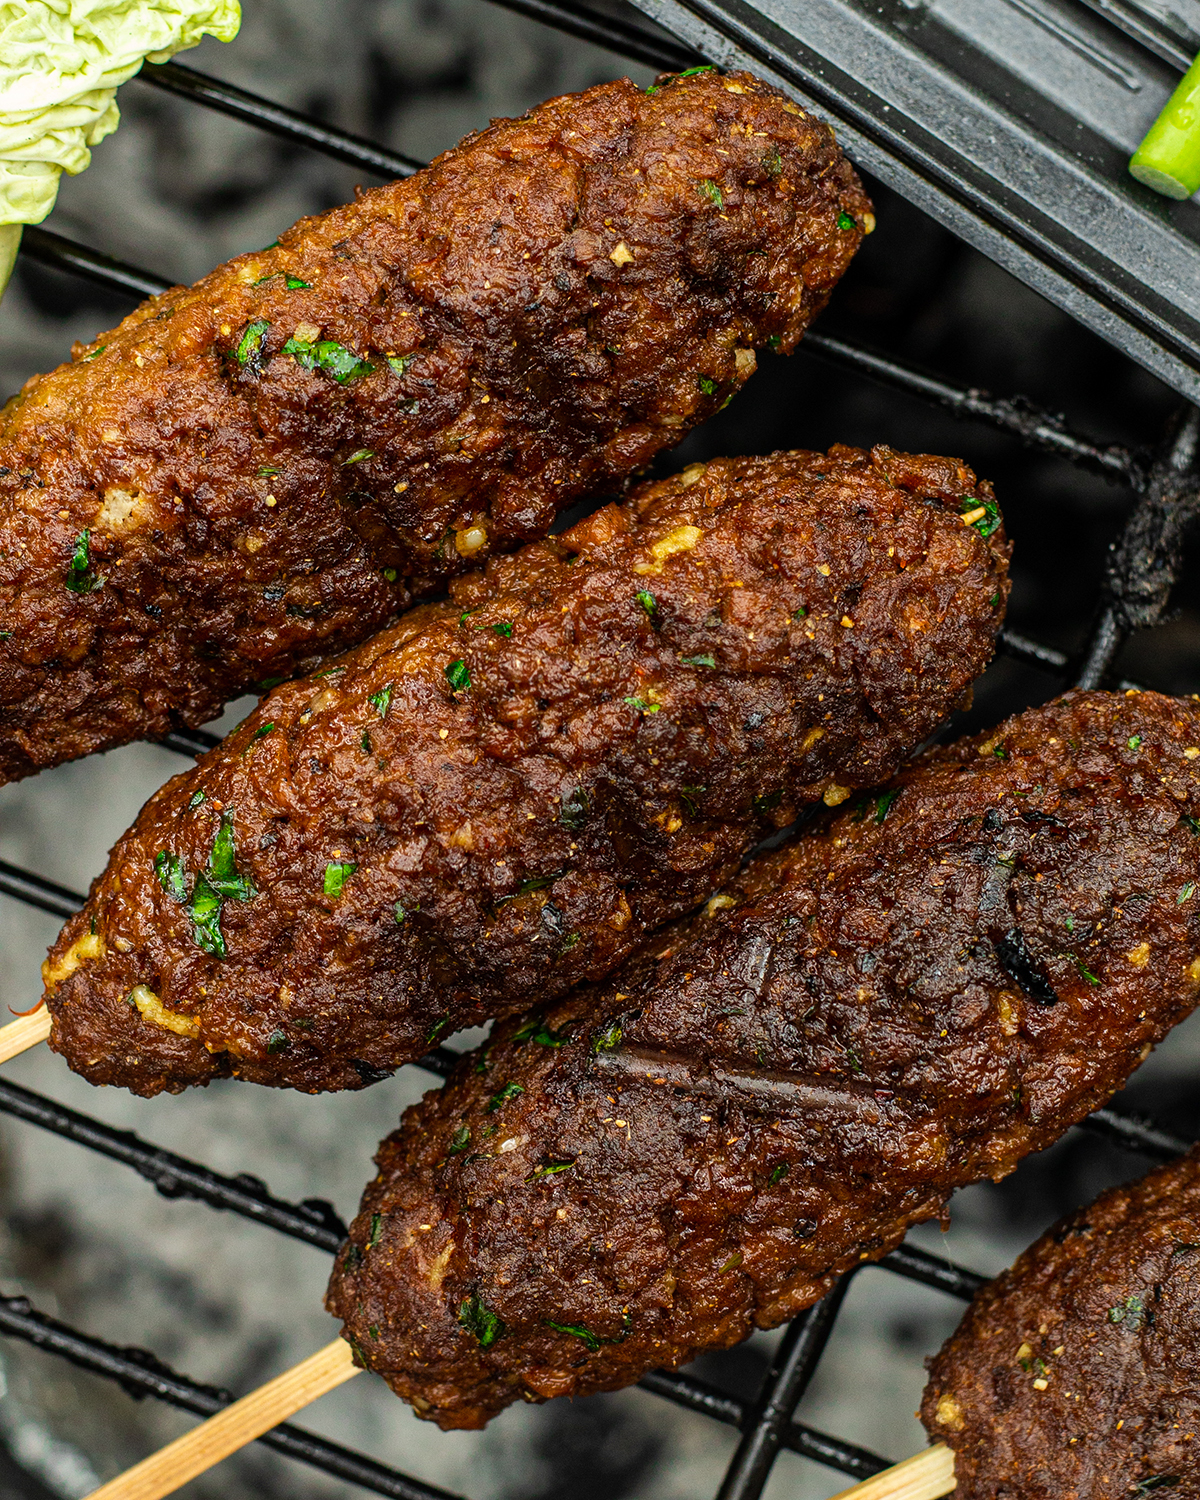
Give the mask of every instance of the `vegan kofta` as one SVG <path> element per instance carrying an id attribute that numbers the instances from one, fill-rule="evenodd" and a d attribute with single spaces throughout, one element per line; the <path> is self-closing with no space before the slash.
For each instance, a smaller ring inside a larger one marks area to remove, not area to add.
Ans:
<path id="1" fill-rule="evenodd" d="M 44 965 L 54 1047 L 85 1077 L 151 1095 L 225 1075 L 312 1091 L 362 1087 L 459 1028 L 518 1011 L 608 973 L 658 926 L 694 907 L 730 875 L 751 844 L 820 799 L 832 805 L 890 776 L 963 694 L 990 658 L 1006 599 L 1008 547 L 990 488 L 954 459 L 841 448 L 699 464 L 597 512 L 561 537 L 531 544 L 454 583 L 451 601 L 426 605 L 318 675 L 276 687 L 228 740 L 153 796 Z"/>
<path id="2" fill-rule="evenodd" d="M 227 700 L 363 640 L 471 563 L 546 532 L 559 509 L 620 484 L 725 403 L 754 371 L 757 348 L 793 349 L 873 222 L 867 197 L 827 127 L 751 75 L 699 69 L 640 91 L 626 79 L 563 97 L 473 135 L 412 178 L 360 194 L 353 204 L 301 221 L 264 250 L 239 256 L 196 283 L 153 298 L 54 372 L 32 379 L 0 414 L 0 783 L 105 747 L 211 719 Z"/>
<path id="3" fill-rule="evenodd" d="M 930 1436 L 954 1452 L 955 1494 L 963 1500 L 996 1500 L 1019 1493 L 1026 1500 L 1105 1500 L 1163 1489 L 1184 1500 L 1200 1494 L 1200 1157 L 1196 1150 L 1134 1183 L 1115 1188 L 1048 1231 L 1013 1267 L 981 1290 L 957 1331 L 933 1360 L 920 1414 Z"/>
<path id="4" fill-rule="evenodd" d="M 675 1367 L 796 1315 L 859 1261 L 884 1256 L 915 1222 L 943 1215 L 953 1190 L 978 1178 L 1001 1178 L 1109 1096 L 1162 1036 L 1196 1004 L 1200 978 L 1200 704 L 1151 694 L 1076 693 L 924 757 L 880 792 L 848 802 L 824 827 L 759 860 L 692 925 L 670 930 L 608 981 L 506 1022 L 385 1140 L 327 1295 L 361 1361 L 441 1427 L 480 1427 L 510 1403 L 624 1387 L 655 1366 Z"/>

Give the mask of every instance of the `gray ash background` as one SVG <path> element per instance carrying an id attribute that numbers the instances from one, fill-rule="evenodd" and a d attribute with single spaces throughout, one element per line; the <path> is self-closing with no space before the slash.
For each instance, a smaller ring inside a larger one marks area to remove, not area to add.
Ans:
<path id="1" fill-rule="evenodd" d="M 329 1264 L 321 1253 L 197 1204 L 162 1199 L 128 1170 L 0 1117 L 0 1288 L 96 1336 L 146 1347 L 187 1374 L 243 1392 L 316 1349 L 336 1333 L 320 1302 Z M 229 47 L 207 42 L 184 62 L 424 159 L 490 119 L 624 72 L 645 84 L 650 72 L 478 0 L 246 0 L 242 35 Z M 1021 392 L 1101 441 L 1156 442 L 1179 402 L 1169 391 L 903 202 L 877 189 L 878 225 L 820 323 L 1003 396 Z M 831 368 L 803 350 L 788 361 L 768 356 L 748 392 L 658 465 L 664 472 L 700 457 L 845 442 L 955 453 L 994 481 L 1017 547 L 1010 624 L 1041 641 L 1076 651 L 1086 636 L 1107 549 L 1132 501 L 1129 492 L 997 434 Z M 269 242 L 293 219 L 343 201 L 370 178 L 133 81 L 120 92 L 124 123 L 81 178 L 66 181 L 49 228 L 185 282 L 236 252 Z M 508 1412 L 483 1434 L 444 1434 L 418 1421 L 372 1377 L 360 1377 L 304 1414 L 303 1424 L 471 1499 L 688 1500 L 713 1494 L 735 1435 L 641 1391 Z M 376 1142 L 431 1080 L 412 1068 L 363 1093 L 312 1099 L 229 1083 L 153 1102 L 89 1088 L 43 1048 L 8 1065 L 6 1076 L 228 1173 L 254 1172 L 284 1198 L 328 1197 L 345 1217 L 353 1212 Z M 79 1497 L 193 1421 L 12 1341 L 0 1343 L 0 1500 Z M 923 1381 L 922 1363 L 957 1321 L 957 1303 L 870 1268 L 857 1279 L 801 1419 L 899 1459 L 923 1442 L 913 1415 Z M 181 762 L 159 747 L 134 746 L 0 790 L 0 857 L 83 890 L 143 801 Z M 1052 1219 L 1145 1165 L 1077 1131 L 1004 1182 L 960 1194 L 949 1235 L 927 1226 L 915 1239 L 985 1272 L 1000 1269 Z M 128 302 L 24 261 L 0 309 L 0 385 L 6 395 L 129 311 Z M 1171 621 L 1126 650 L 1121 673 L 1175 693 L 1200 690 L 1200 572 L 1193 566 Z M 1127 1098 L 1188 1135 L 1200 1135 L 1200 1026 L 1182 1027 L 1136 1077 Z M 189 1497 L 312 1499 L 362 1493 L 255 1446 L 181 1492 Z M 38 965 L 56 930 L 52 918 L 0 900 L 0 1005 L 24 1010 L 39 997 Z M 1053 694 L 1055 680 L 1001 659 L 982 680 L 966 728 Z M 749 1397 L 766 1368 L 773 1336 L 761 1335 L 734 1352 L 700 1361 L 695 1373 Z M 844 1486 L 843 1477 L 785 1453 L 767 1491 L 772 1500 L 821 1500 Z"/>

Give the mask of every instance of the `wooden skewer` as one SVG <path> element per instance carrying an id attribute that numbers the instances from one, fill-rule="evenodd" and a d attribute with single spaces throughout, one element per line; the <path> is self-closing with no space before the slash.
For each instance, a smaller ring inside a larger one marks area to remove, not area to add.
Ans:
<path id="1" fill-rule="evenodd" d="M 0 1064 L 48 1038 L 51 1029 L 52 1019 L 48 1010 L 43 1007 L 30 1015 L 24 1016 L 0 1027 Z"/>
<path id="2" fill-rule="evenodd" d="M 340 1338 L 285 1372 L 91 1493 L 87 1500 L 160 1500 L 333 1389 L 362 1371 L 352 1363 L 351 1347 Z"/>
<path id="3" fill-rule="evenodd" d="M 951 1492 L 956 1486 L 953 1452 L 943 1444 L 939 1443 L 837 1494 L 832 1500 L 935 1500 Z"/>

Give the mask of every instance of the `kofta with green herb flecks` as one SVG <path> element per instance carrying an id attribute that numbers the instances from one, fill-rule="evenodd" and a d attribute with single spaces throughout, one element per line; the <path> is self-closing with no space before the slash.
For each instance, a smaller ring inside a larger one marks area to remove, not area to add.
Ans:
<path id="1" fill-rule="evenodd" d="M 759 347 L 791 352 L 873 223 L 869 202 L 828 127 L 752 76 L 699 69 L 642 92 L 626 79 L 563 97 L 473 135 L 412 178 L 364 193 L 352 204 L 299 223 L 264 250 L 242 255 L 198 282 L 152 299 L 53 373 L 33 379 L 0 415 L 0 783 L 109 746 L 210 720 L 227 700 L 363 640 L 487 553 L 545 534 L 559 509 L 618 486 L 725 403 L 751 375 Z"/>
<path id="2" fill-rule="evenodd" d="M 828 454 L 798 453 L 700 464 L 597 512 L 562 537 L 531 545 L 454 584 L 452 602 L 424 606 L 323 673 L 276 688 L 224 744 L 158 792 L 114 851 L 83 911 L 67 925 L 44 967 L 55 1047 L 87 1078 L 149 1094 L 226 1075 L 313 1091 L 362 1086 L 460 1028 L 514 1012 L 607 973 L 659 925 L 692 908 L 729 875 L 754 841 L 822 797 L 831 804 L 894 773 L 989 661 L 1006 600 L 1008 547 L 990 489 L 955 460 L 834 447 Z"/>
<path id="3" fill-rule="evenodd" d="M 1001 1178 L 1108 1097 L 1167 1030 L 1194 1007 L 1200 987 L 1200 704 L 1164 696 L 1076 693 L 923 758 L 883 792 L 856 799 L 820 830 L 757 862 L 691 926 L 671 931 L 607 982 L 505 1024 L 414 1109 L 384 1144 L 327 1295 L 362 1361 L 442 1427 L 480 1427 L 510 1402 L 615 1389 L 786 1320 L 822 1296 L 843 1272 L 896 1246 L 913 1223 L 943 1215 L 953 1190 L 979 1178 Z"/>
<path id="4" fill-rule="evenodd" d="M 952 1448 L 959 1500 L 1112 1500 L 1167 1488 L 1179 1500 L 1200 1497 L 1200 1157 L 1195 1149 L 1188 1156 L 1111 1191 L 1051 1229 L 1007 1271 L 980 1291 L 956 1332 L 933 1360 L 920 1414 L 929 1435 Z"/>

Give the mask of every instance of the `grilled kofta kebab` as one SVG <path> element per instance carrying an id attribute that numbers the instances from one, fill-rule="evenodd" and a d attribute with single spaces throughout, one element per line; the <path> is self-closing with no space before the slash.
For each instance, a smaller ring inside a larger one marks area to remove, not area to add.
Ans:
<path id="1" fill-rule="evenodd" d="M 227 1075 L 313 1091 L 362 1086 L 457 1028 L 515 1012 L 608 972 L 656 927 L 710 895 L 755 840 L 822 797 L 830 804 L 893 773 L 989 661 L 1007 593 L 1008 548 L 990 489 L 954 460 L 837 448 L 698 465 L 595 514 L 562 537 L 534 544 L 455 584 L 452 601 L 424 606 L 326 672 L 276 688 L 226 742 L 158 792 L 114 852 L 82 912 L 67 925 L 44 967 L 55 1047 L 87 1078 L 149 1094 Z"/>
<path id="2" fill-rule="evenodd" d="M 920 1415 L 931 1437 L 947 1444 L 954 1453 L 955 1495 L 963 1500 L 991 1500 L 1020 1494 L 1024 1500 L 1110 1500 L 1163 1488 L 1182 1500 L 1200 1497 L 1200 1155 L 1195 1151 L 1136 1182 L 1110 1191 L 1048 1232 L 1005 1273 L 980 1291 L 961 1325 L 933 1361 Z"/>
<path id="3" fill-rule="evenodd" d="M 238 257 L 195 284 L 149 300 L 113 332 L 75 350 L 75 362 L 31 381 L 0 415 L 0 782 L 109 746 L 207 720 L 237 694 L 366 638 L 475 559 L 547 532 L 558 509 L 619 484 L 722 405 L 754 371 L 756 347 L 791 350 L 832 289 L 872 221 L 869 202 L 828 128 L 752 76 L 701 71 L 640 91 L 626 79 L 558 99 L 471 136 L 414 177 L 360 195 L 355 203 L 298 223 L 270 248 Z"/>
<path id="4" fill-rule="evenodd" d="M 786 1320 L 818 1299 L 851 1265 L 886 1254 L 915 1222 L 944 1214 L 952 1191 L 974 1179 L 1002 1177 L 1109 1096 L 1160 1038 L 1196 1004 L 1200 980 L 1200 704 L 1159 696 L 1076 693 L 925 757 L 879 794 L 849 803 L 827 826 L 746 867 L 738 906 L 667 933 L 607 982 L 508 1022 L 411 1111 L 384 1145 L 327 1294 L 361 1360 L 441 1427 L 480 1427 L 511 1402 L 615 1389 Z"/>

